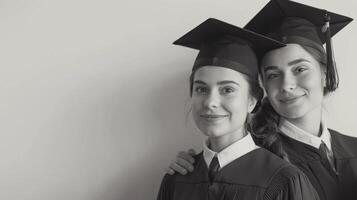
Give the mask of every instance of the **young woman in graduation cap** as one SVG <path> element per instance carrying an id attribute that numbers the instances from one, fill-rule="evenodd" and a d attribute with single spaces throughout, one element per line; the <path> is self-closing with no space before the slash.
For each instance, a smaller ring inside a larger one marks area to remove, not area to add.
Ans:
<path id="1" fill-rule="evenodd" d="M 246 26 L 246 28 L 285 43 L 287 46 L 267 52 L 261 60 L 260 71 L 263 85 L 267 94 L 267 99 L 264 99 L 262 105 L 254 119 L 253 128 L 260 144 L 302 170 L 307 176 L 322 199 L 332 200 L 339 199 L 357 199 L 357 138 L 346 136 L 328 128 L 322 116 L 323 102 L 324 97 L 336 90 L 338 86 L 338 75 L 333 56 L 331 37 L 353 20 L 347 17 L 287 0 L 271 0 Z M 175 170 L 181 173 L 193 170 L 191 154 L 180 152 L 176 163 L 171 164 L 169 174 Z M 326 42 L 326 51 L 322 46 Z"/>
<path id="2" fill-rule="evenodd" d="M 238 200 L 266 199 L 283 200 L 310 200 L 318 199 L 318 195 L 307 178 L 301 171 L 267 150 L 256 146 L 247 124 L 247 117 L 254 109 L 257 103 L 263 97 L 263 92 L 258 83 L 258 64 L 254 48 L 264 52 L 284 45 L 283 44 L 251 32 L 215 19 L 208 19 L 175 42 L 175 44 L 198 49 L 199 53 L 195 61 L 190 78 L 190 92 L 192 107 L 192 115 L 196 125 L 202 133 L 208 137 L 203 147 L 203 152 L 195 156 L 195 171 L 186 176 L 178 174 L 164 176 L 157 199 L 162 200 L 202 200 L 210 199 L 215 200 L 221 199 Z"/>

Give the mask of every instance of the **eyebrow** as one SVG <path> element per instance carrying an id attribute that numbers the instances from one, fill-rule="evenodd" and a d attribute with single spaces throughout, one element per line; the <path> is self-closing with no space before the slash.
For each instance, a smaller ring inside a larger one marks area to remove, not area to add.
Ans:
<path id="1" fill-rule="evenodd" d="M 311 63 L 310 61 L 302 58 L 298 59 L 297 59 L 289 62 L 288 65 L 291 66 L 301 62 L 306 62 Z M 265 67 L 263 71 L 265 72 L 269 70 L 273 70 L 279 68 L 275 66 L 268 66 L 266 67 Z"/>
<path id="2" fill-rule="evenodd" d="M 238 82 L 228 80 L 225 80 L 217 82 L 218 85 L 233 84 L 238 85 L 236 86 L 240 86 L 240 84 L 236 83 Z M 203 81 L 199 80 L 195 80 L 194 83 L 199 84 L 208 85 Z"/>
<path id="3" fill-rule="evenodd" d="M 201 84 L 206 85 L 206 83 L 200 80 L 196 80 L 192 83 L 197 84 Z"/>
<path id="4" fill-rule="evenodd" d="M 268 67 L 264 67 L 264 72 L 271 70 L 277 69 L 279 67 L 273 66 L 266 66 Z"/>
<path id="5" fill-rule="evenodd" d="M 216 84 L 221 85 L 230 84 L 234 84 L 238 86 L 240 86 L 237 82 L 228 80 L 222 80 L 224 81 L 220 81 Z"/>
<path id="6" fill-rule="evenodd" d="M 289 66 L 302 62 L 307 62 L 312 63 L 310 61 L 302 58 L 298 59 L 292 61 L 288 63 Z"/>

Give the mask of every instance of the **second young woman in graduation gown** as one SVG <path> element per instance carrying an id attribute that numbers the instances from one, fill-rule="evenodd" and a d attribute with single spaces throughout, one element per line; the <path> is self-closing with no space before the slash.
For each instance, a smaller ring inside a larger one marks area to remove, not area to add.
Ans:
<path id="1" fill-rule="evenodd" d="M 270 104 L 265 100 L 263 100 L 263 109 L 265 113 L 257 113 L 260 117 L 256 120 L 263 124 L 271 124 L 269 128 L 265 125 L 262 126 L 269 131 L 269 137 L 275 137 L 274 141 L 271 145 L 267 145 L 266 148 L 279 155 L 304 172 L 319 195 L 320 199 L 331 200 L 336 200 L 343 199 L 350 200 L 357 199 L 357 193 L 356 189 L 357 183 L 357 138 L 344 135 L 334 130 L 326 128 L 324 124 L 321 126 L 322 132 L 321 137 L 312 136 L 311 134 L 306 133 L 301 129 L 297 127 L 285 119 L 282 118 L 276 113 L 274 117 L 274 111 Z M 329 148 L 324 145 L 329 141 L 331 145 Z M 273 118 L 279 122 L 271 122 L 272 117 Z M 277 129 L 274 135 L 272 129 Z M 327 149 L 331 149 L 332 155 L 329 155 L 330 150 Z M 268 115 L 270 120 L 266 121 Z M 275 123 L 278 125 L 273 127 Z M 267 132 L 263 131 L 265 135 Z M 325 138 L 320 140 L 318 138 Z"/>
<path id="2" fill-rule="evenodd" d="M 323 118 L 323 101 L 326 96 L 336 90 L 338 86 L 338 76 L 333 55 L 331 37 L 353 20 L 351 18 L 291 1 L 285 0 L 271 0 L 245 27 L 287 44 L 284 48 L 269 51 L 261 60 L 261 69 L 262 81 L 267 93 L 269 101 L 264 101 L 263 106 L 256 118 L 257 129 L 263 130 L 260 134 L 272 138 L 271 143 L 264 146 L 288 160 L 304 172 L 316 189 L 321 199 L 331 200 L 346 199 L 357 199 L 357 139 L 327 128 L 326 122 Z M 326 50 L 322 46 L 326 42 Z"/>

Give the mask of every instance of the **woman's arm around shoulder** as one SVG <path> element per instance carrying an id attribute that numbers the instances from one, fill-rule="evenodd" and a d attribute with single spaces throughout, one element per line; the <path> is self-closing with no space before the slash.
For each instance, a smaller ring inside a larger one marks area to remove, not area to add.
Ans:
<path id="1" fill-rule="evenodd" d="M 185 175 L 189 172 L 191 172 L 194 170 L 194 166 L 193 165 L 195 161 L 194 157 L 192 156 L 196 155 L 196 152 L 192 149 L 191 149 L 186 152 L 184 151 L 179 152 L 177 155 L 175 160 L 173 161 L 172 162 L 169 167 L 166 171 L 168 174 L 172 175 L 176 172 L 181 173 L 179 174 Z"/>

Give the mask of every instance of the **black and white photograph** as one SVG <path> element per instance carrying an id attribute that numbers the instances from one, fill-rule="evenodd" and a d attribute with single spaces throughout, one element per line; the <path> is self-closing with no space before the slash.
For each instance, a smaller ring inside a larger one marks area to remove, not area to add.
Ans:
<path id="1" fill-rule="evenodd" d="M 19 1 L 2 0 L 0 4 L 0 71 L 0 174 L 0 199 L 13 200 L 142 200 L 350 200 L 357 200 L 357 129 L 355 116 L 357 112 L 357 70 L 354 59 L 357 55 L 357 2 L 349 0 L 224 0 L 220 1 L 204 0 L 163 1 L 93 0 L 39 0 Z"/>

